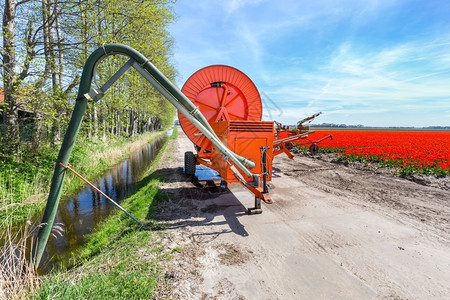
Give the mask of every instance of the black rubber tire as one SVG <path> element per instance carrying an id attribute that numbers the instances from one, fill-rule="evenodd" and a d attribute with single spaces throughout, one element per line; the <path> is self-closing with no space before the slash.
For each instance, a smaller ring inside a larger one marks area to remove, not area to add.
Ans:
<path id="1" fill-rule="evenodd" d="M 285 145 L 286 149 L 290 150 L 291 149 L 295 146 L 290 142 L 287 142 L 283 145 Z"/>
<path id="2" fill-rule="evenodd" d="M 184 170 L 185 174 L 191 176 L 195 174 L 196 166 L 196 156 L 191 151 L 187 151 L 186 153 L 185 151 L 185 156 L 184 160 L 185 166 Z"/>
<path id="3" fill-rule="evenodd" d="M 312 144 L 309 149 L 310 153 L 314 155 L 318 153 L 319 150 L 319 146 L 316 144 Z"/>

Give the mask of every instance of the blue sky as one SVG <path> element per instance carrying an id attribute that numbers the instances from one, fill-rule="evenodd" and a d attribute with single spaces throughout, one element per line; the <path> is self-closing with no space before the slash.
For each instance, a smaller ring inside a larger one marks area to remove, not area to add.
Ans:
<path id="1" fill-rule="evenodd" d="M 319 111 L 323 113 L 313 123 L 361 124 L 367 126 L 450 126 L 450 0 L 425 0 L 421 1 L 381 0 L 340 1 L 336 0 L 292 1 L 239 0 L 223 1 L 201 0 L 192 1 L 178 0 L 174 8 L 179 19 L 169 29 L 175 41 L 173 61 L 179 72 L 177 83 L 180 87 L 195 71 L 209 65 L 218 64 L 230 65 L 246 73 L 254 82 L 263 98 L 264 114 L 263 119 L 280 121 L 285 124 L 293 124 L 305 117 Z"/>

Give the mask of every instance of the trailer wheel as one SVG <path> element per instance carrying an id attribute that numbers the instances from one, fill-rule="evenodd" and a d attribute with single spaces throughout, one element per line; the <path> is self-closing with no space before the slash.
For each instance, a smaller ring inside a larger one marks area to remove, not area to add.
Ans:
<path id="1" fill-rule="evenodd" d="M 289 142 L 287 142 L 283 145 L 285 145 L 286 149 L 290 150 L 291 149 L 294 147 L 293 143 Z"/>
<path id="2" fill-rule="evenodd" d="M 314 155 L 318 153 L 319 150 L 319 146 L 316 144 L 312 144 L 309 149 L 310 153 Z"/>
<path id="3" fill-rule="evenodd" d="M 190 176 L 195 174 L 196 166 L 196 158 L 193 152 L 189 151 L 187 152 L 185 152 L 185 158 L 184 163 L 185 161 L 185 167 L 184 172 L 185 174 Z"/>

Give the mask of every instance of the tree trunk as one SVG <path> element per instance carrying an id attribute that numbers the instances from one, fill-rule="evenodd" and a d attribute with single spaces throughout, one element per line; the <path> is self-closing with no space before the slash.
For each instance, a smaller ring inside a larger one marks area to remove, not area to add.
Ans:
<path id="1" fill-rule="evenodd" d="M 121 133 L 121 124 L 120 115 L 119 111 L 116 111 L 115 114 L 115 124 L 116 122 L 115 131 L 116 136 L 118 136 L 119 137 Z"/>
<path id="2" fill-rule="evenodd" d="M 15 37 L 15 20 L 17 1 L 15 0 L 5 0 L 2 26 L 3 24 L 3 70 L 4 92 L 4 99 L 5 105 L 2 112 L 4 125 L 6 130 L 5 134 L 7 144 L 3 150 L 7 153 L 13 153 L 16 151 L 20 150 L 20 137 L 18 119 L 18 113 L 17 100 L 15 91 L 16 73 L 16 60 L 15 56 L 16 52 Z"/>
<path id="3" fill-rule="evenodd" d="M 92 108 L 93 114 L 91 122 L 93 123 L 93 137 L 96 138 L 97 138 L 98 126 L 98 115 L 97 108 L 94 103 L 93 105 L 92 103 Z"/>
<path id="4" fill-rule="evenodd" d="M 62 89 L 63 83 L 62 85 L 62 80 L 64 68 L 64 57 L 63 52 L 64 50 L 62 44 L 62 38 L 60 24 L 59 20 L 60 18 L 60 13 L 58 7 L 58 1 L 55 1 L 54 5 L 55 17 L 55 24 L 56 36 L 57 40 L 56 43 L 58 51 L 58 66 L 56 72 L 57 70 L 57 82 L 58 86 Z"/>
<path id="5" fill-rule="evenodd" d="M 106 140 L 107 135 L 106 134 L 107 130 L 106 117 L 106 113 L 105 109 L 102 109 L 102 123 L 103 129 L 102 127 L 103 132 L 102 139 L 105 140 Z"/>
<path id="6" fill-rule="evenodd" d="M 32 150 L 33 152 L 37 152 L 40 148 L 42 141 L 42 134 L 41 136 L 42 129 L 42 125 L 41 116 L 39 116 L 39 112 L 35 109 L 33 113 L 34 117 L 34 123 L 35 125 L 33 130 L 31 144 L 32 142 Z"/>
<path id="7" fill-rule="evenodd" d="M 56 10 L 56 4 L 52 3 L 52 0 L 42 0 L 42 10 L 43 28 L 44 50 L 46 68 L 51 72 L 53 92 L 60 87 L 59 82 L 60 82 L 59 75 L 56 69 L 55 40 L 54 36 L 55 32 Z"/>

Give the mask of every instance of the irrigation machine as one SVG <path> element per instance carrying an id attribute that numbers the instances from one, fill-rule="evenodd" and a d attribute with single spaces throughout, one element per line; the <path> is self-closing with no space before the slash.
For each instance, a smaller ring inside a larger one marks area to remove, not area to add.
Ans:
<path id="1" fill-rule="evenodd" d="M 308 136 L 313 133 L 306 124 L 319 115 L 319 113 L 298 122 L 296 127 L 285 126 L 273 121 L 262 121 L 262 104 L 260 95 L 256 87 L 249 77 L 233 67 L 222 65 L 209 66 L 199 70 L 191 76 L 180 90 L 172 83 L 145 57 L 133 48 L 119 44 L 109 44 L 99 48 L 90 55 L 83 69 L 76 103 L 56 162 L 49 195 L 34 253 L 35 261 L 39 264 L 52 228 L 56 214 L 66 170 L 71 170 L 69 160 L 88 102 L 101 100 L 105 93 L 124 73 L 133 68 L 149 82 L 172 104 L 176 107 L 181 127 L 193 144 L 196 151 L 185 152 L 184 172 L 188 175 L 195 175 L 197 165 L 203 165 L 217 171 L 226 183 L 239 182 L 253 194 L 255 199 L 255 206 L 248 209 L 250 214 L 261 214 L 261 201 L 268 204 L 272 203 L 267 184 L 272 179 L 272 163 L 274 156 L 285 153 L 292 159 L 291 149 L 295 143 L 309 145 L 310 151 L 317 152 L 319 142 L 332 136 L 328 136 L 316 141 L 309 140 Z M 101 87 L 91 87 L 98 66 L 105 58 L 112 55 L 124 55 L 130 59 Z"/>

